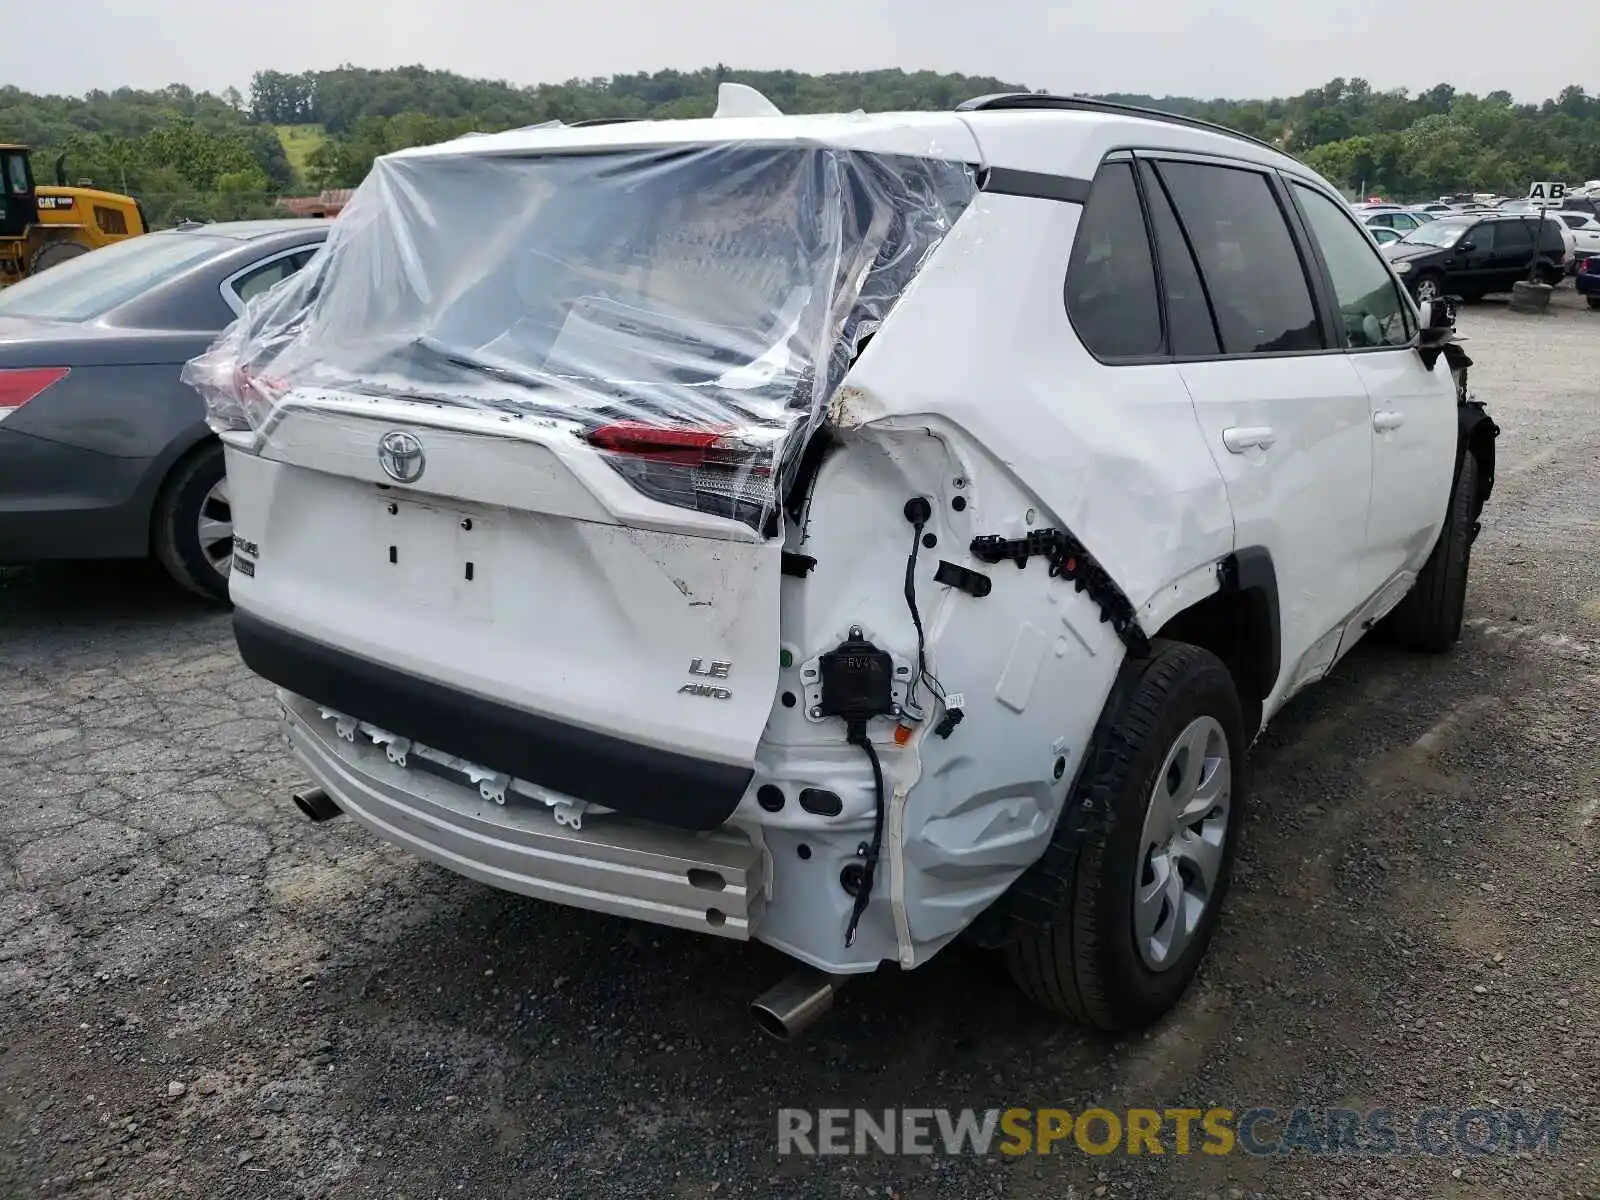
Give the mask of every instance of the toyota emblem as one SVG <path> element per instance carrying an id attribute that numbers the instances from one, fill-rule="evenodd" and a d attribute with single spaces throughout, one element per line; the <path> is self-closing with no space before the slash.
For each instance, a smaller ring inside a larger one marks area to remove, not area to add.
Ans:
<path id="1" fill-rule="evenodd" d="M 426 460 L 423 446 L 416 436 L 407 432 L 393 431 L 384 435 L 380 440 L 378 451 L 379 462 L 386 474 L 398 482 L 413 483 L 423 475 Z"/>

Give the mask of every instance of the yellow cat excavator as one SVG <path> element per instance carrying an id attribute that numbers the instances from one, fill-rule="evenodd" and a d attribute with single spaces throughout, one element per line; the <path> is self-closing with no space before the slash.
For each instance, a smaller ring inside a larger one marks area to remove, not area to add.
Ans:
<path id="1" fill-rule="evenodd" d="M 85 186 L 66 185 L 63 156 L 56 159 L 56 186 L 35 186 L 28 146 L 0 144 L 0 287 L 92 250 L 149 231 L 142 208 L 134 198 Z"/>

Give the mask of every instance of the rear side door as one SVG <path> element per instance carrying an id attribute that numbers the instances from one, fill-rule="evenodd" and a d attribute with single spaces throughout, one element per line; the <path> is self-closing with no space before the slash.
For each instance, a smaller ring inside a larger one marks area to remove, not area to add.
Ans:
<path id="1" fill-rule="evenodd" d="M 1378 595 L 1373 617 L 1404 591 L 1408 571 L 1418 570 L 1432 548 L 1443 520 L 1453 474 L 1457 419 L 1455 394 L 1449 371 L 1427 369 L 1414 347 L 1418 330 L 1416 314 L 1381 256 L 1374 252 L 1338 200 L 1299 180 L 1289 187 L 1322 265 L 1339 317 L 1336 333 L 1368 394 L 1372 445 L 1372 484 L 1366 536 L 1364 577 L 1397 584 L 1391 595 Z"/>
<path id="2" fill-rule="evenodd" d="M 1484 224 L 1469 235 L 1476 238 L 1483 232 L 1493 229 L 1494 246 L 1492 274 L 1487 290 L 1508 291 L 1519 280 L 1529 276 L 1534 250 L 1530 223 L 1520 219 L 1513 219 Z"/>
<path id="3" fill-rule="evenodd" d="M 1176 355 L 1215 464 L 1225 479 L 1235 523 L 1236 546 L 1268 549 L 1278 578 L 1282 659 L 1290 675 L 1280 678 L 1267 707 L 1323 672 L 1334 660 L 1343 619 L 1366 595 L 1365 536 L 1372 468 L 1369 407 L 1365 387 L 1349 358 L 1334 346 L 1315 293 L 1314 275 L 1280 179 L 1268 170 L 1217 160 L 1165 156 L 1143 163 L 1165 280 L 1173 275 L 1172 261 L 1188 263 L 1209 305 L 1214 339 L 1208 352 Z"/>

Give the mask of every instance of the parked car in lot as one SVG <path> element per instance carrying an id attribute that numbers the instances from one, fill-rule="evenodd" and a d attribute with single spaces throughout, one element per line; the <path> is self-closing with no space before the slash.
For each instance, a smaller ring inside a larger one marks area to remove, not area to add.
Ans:
<path id="1" fill-rule="evenodd" d="M 1382 250 L 1418 301 L 1436 300 L 1454 294 L 1473 301 L 1490 292 L 1508 292 L 1518 280 L 1527 278 L 1533 265 L 1534 239 L 1538 236 L 1539 276 L 1544 282 L 1555 284 L 1564 277 L 1568 251 L 1560 222 L 1525 215 L 1467 214 L 1444 217 L 1412 231 Z"/>
<path id="2" fill-rule="evenodd" d="M 1367 229 L 1379 246 L 1383 246 L 1399 241 L 1403 236 L 1402 232 L 1396 229 L 1369 225 Z"/>
<path id="3" fill-rule="evenodd" d="M 1465 361 L 1444 305 L 1415 306 L 1337 190 L 1269 145 L 1191 120 L 1101 102 L 1027 94 L 986 97 L 948 113 L 784 117 L 746 89 L 728 88 L 718 118 L 517 130 L 381 157 L 314 262 L 187 368 L 225 445 L 236 532 L 235 633 L 244 662 L 278 687 L 290 742 L 317 786 L 298 799 L 314 819 L 347 813 L 379 836 L 480 881 L 540 898 L 778 947 L 807 968 L 757 1007 L 769 1029 L 790 1034 L 821 1012 L 845 975 L 922 965 L 958 938 L 1004 950 L 1021 988 L 1042 1004 L 1111 1031 L 1144 1027 L 1178 1002 L 1204 955 L 1225 895 L 1247 795 L 1246 753 L 1287 699 L 1321 679 L 1380 620 L 1404 646 L 1445 652 L 1460 636 L 1470 547 L 1494 474 L 1494 424 L 1464 390 Z"/>
<path id="4" fill-rule="evenodd" d="M 1550 215 L 1563 223 L 1572 238 L 1575 261 L 1574 268 L 1581 268 L 1582 263 L 1590 257 L 1600 253 L 1600 217 L 1582 211 L 1553 210 Z"/>
<path id="5" fill-rule="evenodd" d="M 198 225 L 148 234 L 81 256 L 0 291 L 0 563 L 155 556 L 180 583 L 210 598 L 225 599 L 233 535 L 221 445 L 206 427 L 204 406 L 179 377 L 180 369 L 242 311 L 246 301 L 298 270 L 320 246 L 330 226 L 324 221 L 285 220 Z"/>
<path id="6" fill-rule="evenodd" d="M 1600 253 L 1586 258 L 1575 277 L 1574 283 L 1577 291 L 1586 297 L 1587 304 L 1592 309 L 1600 309 Z"/>
<path id="7" fill-rule="evenodd" d="M 1569 195 L 1564 198 L 1560 211 L 1583 213 L 1591 216 L 1600 217 L 1600 194 L 1584 194 L 1582 195 Z"/>
<path id="8" fill-rule="evenodd" d="M 1363 222 L 1371 227 L 1393 229 L 1402 234 L 1428 222 L 1428 217 L 1399 209 L 1389 210 L 1370 211 L 1363 215 Z"/>

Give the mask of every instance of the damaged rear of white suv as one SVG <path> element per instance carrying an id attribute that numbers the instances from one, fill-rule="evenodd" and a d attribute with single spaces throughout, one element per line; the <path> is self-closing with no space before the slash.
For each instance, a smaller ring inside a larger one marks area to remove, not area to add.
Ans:
<path id="1" fill-rule="evenodd" d="M 769 111 L 703 120 L 536 127 L 381 158 L 309 268 L 258 301 L 189 372 L 225 444 L 237 541 L 231 587 L 241 656 L 280 691 L 290 743 L 317 785 L 298 799 L 313 817 L 347 813 L 382 837 L 471 878 L 533 897 L 779 947 L 807 966 L 757 1006 L 771 1032 L 792 1033 L 822 1011 L 842 976 L 924 963 L 958 936 L 1004 950 L 1022 987 L 1038 1001 L 1111 1031 L 1145 1026 L 1175 1004 L 1197 969 L 1217 918 L 1239 832 L 1248 745 L 1288 696 L 1323 676 L 1380 618 L 1415 647 L 1446 650 L 1459 636 L 1469 550 L 1493 476 L 1494 425 L 1467 393 L 1446 313 L 1415 308 L 1334 191 L 1293 159 L 1225 131 L 1089 101 L 993 96 L 954 113 L 784 117 Z"/>

